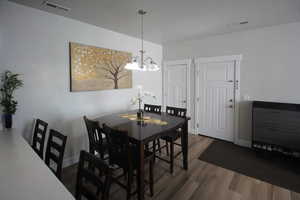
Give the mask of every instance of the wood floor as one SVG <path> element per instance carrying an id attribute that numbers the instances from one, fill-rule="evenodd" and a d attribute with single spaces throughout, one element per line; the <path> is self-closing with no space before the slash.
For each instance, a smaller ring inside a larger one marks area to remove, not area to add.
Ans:
<path id="1" fill-rule="evenodd" d="M 153 199 L 146 195 L 146 199 L 161 200 L 199 200 L 216 200 L 220 199 L 229 200 L 300 200 L 300 194 L 250 177 L 204 162 L 198 159 L 199 155 L 210 145 L 213 139 L 205 137 L 193 135 L 189 137 L 189 170 L 185 171 L 180 167 L 182 166 L 181 157 L 177 157 L 174 173 L 172 176 L 168 171 L 168 165 L 161 161 L 157 161 L 155 167 L 155 184 L 154 188 L 155 194 Z M 63 174 L 63 182 L 70 191 L 74 194 L 76 177 L 76 172 L 77 166 L 74 165 L 64 169 Z M 125 190 L 114 184 L 111 190 L 110 199 L 113 200 L 126 199 L 126 195 Z M 136 197 L 131 198 L 136 200 Z"/>

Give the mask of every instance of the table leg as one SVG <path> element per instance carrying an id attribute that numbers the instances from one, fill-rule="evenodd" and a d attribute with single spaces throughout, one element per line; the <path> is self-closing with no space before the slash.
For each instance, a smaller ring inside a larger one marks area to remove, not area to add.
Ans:
<path id="1" fill-rule="evenodd" d="M 138 144 L 139 152 L 139 161 L 137 181 L 137 186 L 138 192 L 137 190 L 138 196 L 138 200 L 144 200 L 144 144 L 145 143 L 141 142 Z"/>
<path id="2" fill-rule="evenodd" d="M 153 140 L 153 141 L 152 145 L 153 143 L 152 149 L 154 156 L 153 161 L 155 164 L 156 159 L 155 154 L 156 156 L 156 144 L 157 146 L 156 141 L 158 139 Z"/>
<path id="3" fill-rule="evenodd" d="M 188 120 L 184 123 L 183 127 L 183 131 L 181 139 L 182 145 L 183 161 L 183 168 L 186 170 L 188 170 Z"/>

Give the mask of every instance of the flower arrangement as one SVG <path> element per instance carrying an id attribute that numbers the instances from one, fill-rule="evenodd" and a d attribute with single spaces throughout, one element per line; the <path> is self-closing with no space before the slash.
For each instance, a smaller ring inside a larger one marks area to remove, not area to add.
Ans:
<path id="1" fill-rule="evenodd" d="M 131 104 L 134 105 L 138 104 L 139 105 L 138 114 L 137 112 L 139 118 L 140 116 L 141 118 L 142 113 L 141 106 L 145 98 L 149 97 L 155 99 L 156 99 L 156 96 L 152 93 L 147 91 L 143 91 L 142 87 L 140 84 L 138 87 L 137 85 L 138 91 L 138 92 L 137 96 L 133 97 L 131 100 Z"/>

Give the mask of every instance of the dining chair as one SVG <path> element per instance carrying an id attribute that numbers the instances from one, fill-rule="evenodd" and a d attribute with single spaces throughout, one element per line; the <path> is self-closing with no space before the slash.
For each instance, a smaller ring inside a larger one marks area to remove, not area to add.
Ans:
<path id="1" fill-rule="evenodd" d="M 45 158 L 45 162 L 47 166 L 51 169 L 56 176 L 57 178 L 61 180 L 61 176 L 63 160 L 66 142 L 68 137 L 55 130 L 51 129 L 50 129 L 48 142 L 47 143 L 46 153 Z"/>
<path id="2" fill-rule="evenodd" d="M 99 158 L 92 154 L 85 151 L 81 151 L 80 156 L 77 175 L 76 188 L 75 196 L 77 200 L 81 200 L 82 195 L 89 200 L 98 200 L 100 190 L 102 192 L 101 199 L 104 200 L 109 200 L 109 193 L 112 181 L 112 169 L 109 165 Z M 97 169 L 100 172 L 101 176 L 97 173 Z M 88 167 L 92 165 L 92 168 Z"/>
<path id="3" fill-rule="evenodd" d="M 144 111 L 154 113 L 161 114 L 161 107 L 162 106 L 158 105 L 144 104 Z"/>
<path id="4" fill-rule="evenodd" d="M 138 160 L 139 160 L 137 147 L 129 141 L 128 133 L 123 131 L 116 130 L 110 127 L 103 123 L 103 129 L 106 134 L 109 148 L 109 161 L 111 165 L 116 165 L 124 171 L 123 175 L 127 175 L 127 186 L 118 180 L 123 176 L 113 177 L 114 182 L 115 182 L 126 190 L 127 195 L 127 200 L 131 199 L 131 196 L 137 193 L 137 191 L 132 192 L 132 188 L 134 172 L 138 167 Z M 154 157 L 154 153 L 149 151 L 145 150 L 144 154 L 145 156 L 145 163 L 149 163 L 149 178 L 148 182 L 150 186 L 150 194 L 152 197 L 154 192 L 153 167 Z"/>
<path id="5" fill-rule="evenodd" d="M 43 161 L 44 150 L 44 147 L 46 135 L 48 124 L 40 119 L 36 119 L 34 131 L 33 136 L 32 145 L 31 145 L 33 149 L 39 156 Z"/>
<path id="6" fill-rule="evenodd" d="M 162 140 L 166 141 L 166 144 L 162 146 L 161 145 L 161 149 L 166 148 L 167 155 L 169 156 L 169 160 L 165 159 L 161 157 L 157 156 L 156 157 L 170 164 L 170 173 L 173 173 L 174 169 L 174 159 L 182 153 L 182 144 L 180 143 L 174 142 L 183 136 L 182 135 L 182 131 L 181 127 L 170 134 L 166 136 L 161 137 Z M 186 117 L 187 109 L 183 108 L 179 108 L 167 106 L 166 109 L 166 113 L 173 116 L 185 118 Z M 174 153 L 174 145 L 180 146 L 181 148 L 181 149 L 175 156 Z M 169 151 L 169 147 L 170 145 L 170 149 Z"/>
<path id="7" fill-rule="evenodd" d="M 105 159 L 105 153 L 107 153 L 107 149 L 108 149 L 106 140 L 103 136 L 103 134 L 105 135 L 99 125 L 99 122 L 88 119 L 86 116 L 83 116 L 87 130 L 89 142 L 89 151 L 90 153 L 95 155 L 99 154 L 101 158 L 101 159 Z"/>
<path id="8" fill-rule="evenodd" d="M 161 114 L 161 108 L 163 108 L 159 105 L 145 104 L 144 105 L 144 111 L 147 112 L 152 113 Z M 160 154 L 161 152 L 161 146 L 159 138 L 157 139 L 155 140 L 157 141 L 153 141 L 152 144 L 152 148 L 154 149 L 153 152 L 156 152 L 156 147 L 159 147 L 157 148 Z M 146 149 L 149 150 L 149 144 L 150 143 L 146 144 Z"/>

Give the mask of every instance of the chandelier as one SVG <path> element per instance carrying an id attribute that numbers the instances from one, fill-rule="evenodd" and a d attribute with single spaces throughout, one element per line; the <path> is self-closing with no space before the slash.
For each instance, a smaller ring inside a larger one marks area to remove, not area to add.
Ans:
<path id="1" fill-rule="evenodd" d="M 133 57 L 131 61 L 125 65 L 125 69 L 129 70 L 146 71 L 158 71 L 159 69 L 158 65 L 157 65 L 151 57 L 147 57 L 145 56 L 144 45 L 144 37 L 143 22 L 143 17 L 147 12 L 143 10 L 138 10 L 138 13 L 141 17 L 141 50 L 139 51 L 140 55 Z"/>

